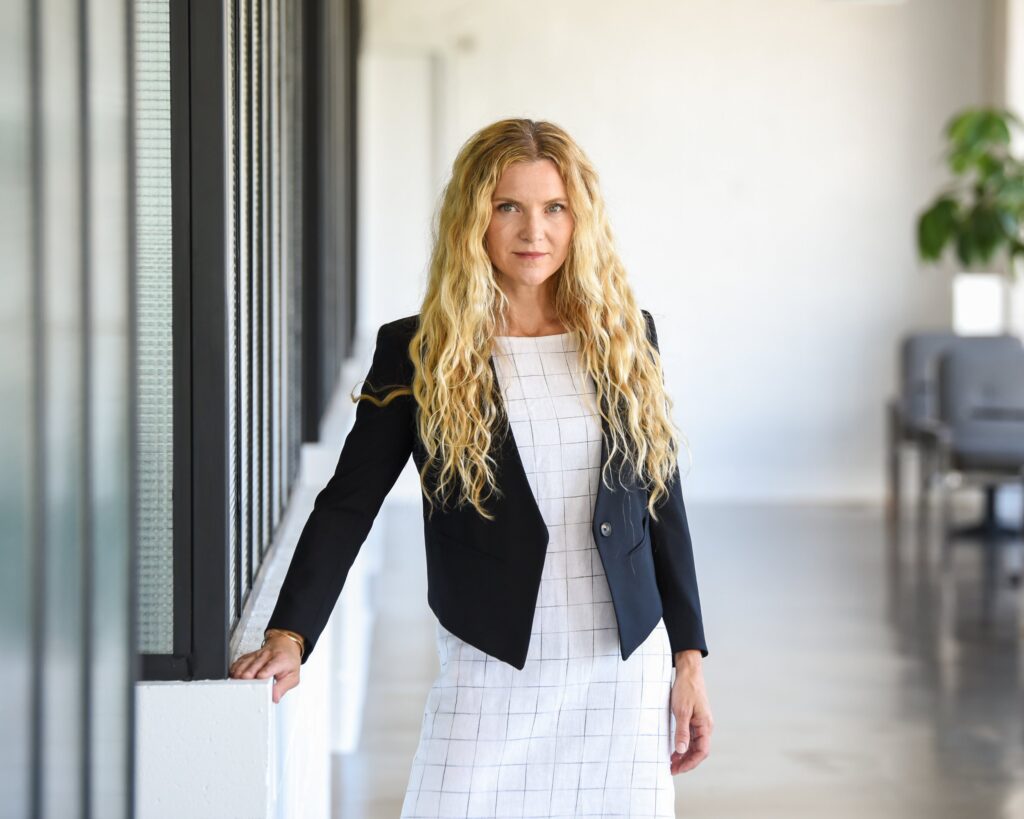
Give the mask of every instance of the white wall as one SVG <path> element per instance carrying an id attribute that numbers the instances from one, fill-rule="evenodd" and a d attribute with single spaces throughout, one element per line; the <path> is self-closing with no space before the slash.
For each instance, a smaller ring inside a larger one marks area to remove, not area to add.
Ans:
<path id="1" fill-rule="evenodd" d="M 358 247 L 360 260 L 361 331 L 371 349 L 375 332 L 381 323 L 418 312 L 423 298 L 429 261 L 431 222 L 440 188 L 437 157 L 439 140 L 435 131 L 435 88 L 439 61 L 422 49 L 392 48 L 366 48 L 359 62 L 359 187 L 360 211 Z M 411 458 L 389 496 L 404 502 L 416 501 L 420 496 L 417 470 Z M 365 374 L 365 369 L 341 387 L 350 391 Z"/>
<path id="2" fill-rule="evenodd" d="M 360 258 L 363 330 L 373 342 L 373 334 L 381 323 L 417 312 L 423 295 L 429 252 L 429 226 L 435 194 L 430 177 L 432 147 L 430 105 L 431 58 L 422 54 L 376 54 L 371 52 L 361 57 L 359 69 L 359 193 L 360 233 L 357 241 Z"/>
<path id="3" fill-rule="evenodd" d="M 652 309 L 658 324 L 678 420 L 695 458 L 685 486 L 689 497 L 707 499 L 880 499 L 883 491 L 883 402 L 894 384 L 896 340 L 907 329 L 947 324 L 950 316 L 949 271 L 923 268 L 915 259 L 915 216 L 944 181 L 940 131 L 951 113 L 992 93 L 988 57 L 992 8 L 986 0 L 933 0 L 881 5 L 799 0 L 653 0 L 638 5 L 584 0 L 420 4 L 410 0 L 373 0 L 367 7 L 369 61 L 379 66 L 365 90 L 376 96 L 369 133 L 386 134 L 422 117 L 428 82 L 413 85 L 394 55 L 440 55 L 444 66 L 437 109 L 446 113 L 437 128 L 449 166 L 460 143 L 479 127 L 506 115 L 551 119 L 569 129 L 597 165 L 623 256 L 642 306 Z M 406 286 L 425 262 L 420 238 L 397 252 L 379 229 L 370 238 L 379 261 L 367 267 L 381 300 L 374 310 L 394 316 L 413 311 Z M 409 178 L 410 153 L 421 146 L 388 138 L 371 147 L 378 189 L 391 193 Z M 430 215 L 418 209 L 431 198 L 419 195 L 399 212 L 378 198 L 367 215 L 373 224 L 401 222 L 400 231 L 418 233 Z"/>

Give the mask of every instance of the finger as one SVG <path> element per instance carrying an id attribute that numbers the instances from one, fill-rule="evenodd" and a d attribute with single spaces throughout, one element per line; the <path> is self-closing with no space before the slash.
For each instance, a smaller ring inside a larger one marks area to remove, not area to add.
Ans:
<path id="1" fill-rule="evenodd" d="M 699 750 L 707 750 L 710 746 L 710 735 L 704 730 L 696 728 L 691 726 L 691 732 L 690 751 Z"/>
<path id="2" fill-rule="evenodd" d="M 236 677 L 242 668 L 246 666 L 253 658 L 255 652 L 247 652 L 247 653 L 240 655 L 231 665 L 229 669 L 229 676 Z"/>
<path id="3" fill-rule="evenodd" d="M 282 696 L 288 691 L 295 687 L 298 683 L 299 674 L 298 671 L 292 671 L 279 675 L 276 679 L 272 692 L 273 700 L 275 704 L 279 702 Z"/>
<path id="4" fill-rule="evenodd" d="M 679 761 L 679 769 L 681 772 L 690 770 L 694 768 L 709 755 L 710 743 L 709 738 L 701 736 L 699 737 L 694 737 L 687 752 L 683 754 Z"/>
<path id="5" fill-rule="evenodd" d="M 243 672 L 246 679 L 255 679 L 263 677 L 262 673 L 267 664 L 273 660 L 274 656 L 269 648 L 264 648 L 254 653 L 253 657 Z"/>
<path id="6" fill-rule="evenodd" d="M 713 728 L 713 718 L 710 712 L 695 709 L 690 721 L 692 732 L 703 731 L 710 732 Z"/>
<path id="7" fill-rule="evenodd" d="M 688 753 L 681 760 L 678 768 L 678 772 L 683 773 L 687 772 L 695 768 L 707 757 L 707 753 L 696 754 L 692 755 Z"/>
<path id="8" fill-rule="evenodd" d="M 275 689 L 280 689 L 277 693 L 275 702 L 281 699 L 285 693 L 298 686 L 300 681 L 299 671 L 294 671 L 282 676 L 282 677 L 275 686 Z"/>
<path id="9" fill-rule="evenodd" d="M 257 652 L 251 652 L 243 655 L 238 658 L 233 665 L 231 675 L 236 678 L 243 678 L 255 659 Z"/>
<path id="10" fill-rule="evenodd" d="M 674 775 L 688 771 L 695 767 L 702 761 L 703 757 L 698 757 L 688 752 L 682 755 L 674 753 L 671 764 L 671 773 Z"/>
<path id="11" fill-rule="evenodd" d="M 707 725 L 701 727 L 691 722 L 690 739 L 688 750 L 684 753 L 672 752 L 671 757 L 671 771 L 673 775 L 695 768 L 710 752 L 710 729 Z"/>
<path id="12" fill-rule="evenodd" d="M 241 679 L 252 679 L 265 660 L 269 657 L 269 652 L 263 649 L 259 650 L 243 656 L 240 660 L 240 664 L 237 670 L 237 677 Z"/>
<path id="13" fill-rule="evenodd" d="M 692 709 L 688 709 L 676 718 L 675 745 L 675 751 L 680 754 L 685 753 L 690 742 L 690 730 L 689 726 Z"/>
<path id="14" fill-rule="evenodd" d="M 272 653 L 262 667 L 257 670 L 256 678 L 264 679 L 279 674 L 294 671 L 294 658 L 285 654 L 274 654 Z"/>

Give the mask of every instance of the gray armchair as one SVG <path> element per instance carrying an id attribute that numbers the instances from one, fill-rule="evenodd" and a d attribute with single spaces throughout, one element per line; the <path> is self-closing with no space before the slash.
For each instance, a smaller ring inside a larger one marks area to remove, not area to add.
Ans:
<path id="1" fill-rule="evenodd" d="M 936 370 L 940 356 L 954 345 L 959 337 L 952 331 L 940 330 L 913 333 L 905 336 L 900 345 L 898 370 L 899 394 L 887 404 L 887 474 L 888 478 L 887 509 L 891 521 L 898 518 L 901 506 L 901 452 L 905 444 L 912 444 L 918 448 L 920 471 L 918 500 L 921 506 L 925 506 L 935 473 L 935 438 L 932 432 L 937 420 Z"/>
<path id="2" fill-rule="evenodd" d="M 956 536 L 976 535 L 991 539 L 1020 534 L 1019 528 L 1001 526 L 996 515 L 996 492 L 1000 483 L 1024 482 L 1024 345 L 1014 336 L 962 337 L 940 357 L 937 372 L 937 422 L 925 426 L 932 438 L 938 458 L 936 469 L 942 477 L 943 507 L 947 524 L 950 518 L 949 491 L 967 484 L 983 485 L 986 493 L 986 513 L 981 523 L 953 531 Z"/>

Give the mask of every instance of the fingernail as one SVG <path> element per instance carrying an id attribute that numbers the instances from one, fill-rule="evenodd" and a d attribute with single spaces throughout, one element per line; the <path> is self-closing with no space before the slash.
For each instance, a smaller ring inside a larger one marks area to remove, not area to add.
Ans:
<path id="1" fill-rule="evenodd" d="M 678 742 L 676 745 L 676 752 L 681 754 L 686 752 L 687 745 L 682 742 Z"/>

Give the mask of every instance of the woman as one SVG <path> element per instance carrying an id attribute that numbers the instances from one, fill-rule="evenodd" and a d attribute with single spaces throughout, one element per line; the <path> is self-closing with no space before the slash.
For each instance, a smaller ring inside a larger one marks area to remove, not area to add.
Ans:
<path id="1" fill-rule="evenodd" d="M 691 545 L 677 467 L 679 445 L 664 384 L 653 317 L 637 307 L 617 254 L 593 166 L 565 131 L 548 122 L 509 118 L 483 128 L 458 153 L 439 211 L 427 291 L 420 313 L 381 326 L 370 371 L 334 475 L 320 494 L 300 537 L 261 649 L 242 656 L 231 666 L 233 678 L 275 677 L 274 701 L 295 686 L 384 498 L 412 453 L 423 489 L 429 603 L 436 616 L 440 673 L 430 689 L 402 812 L 403 817 L 614 814 L 674 817 L 673 775 L 694 768 L 708 753 L 713 723 L 702 675 L 702 658 L 707 656 Z"/>

